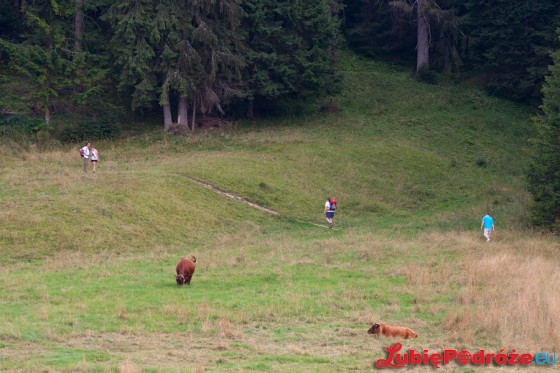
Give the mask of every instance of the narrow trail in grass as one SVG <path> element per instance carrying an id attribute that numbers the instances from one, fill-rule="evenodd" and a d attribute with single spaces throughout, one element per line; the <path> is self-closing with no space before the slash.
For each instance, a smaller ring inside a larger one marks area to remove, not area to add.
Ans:
<path id="1" fill-rule="evenodd" d="M 223 190 L 212 184 L 208 182 L 191 176 L 180 174 L 171 174 L 174 176 L 186 179 L 199 185 L 212 191 L 217 194 L 221 195 L 240 202 L 275 216 L 283 216 L 278 212 L 270 209 L 248 200 L 242 197 Z M 302 223 L 307 224 L 326 229 L 330 229 L 326 226 L 306 221 L 295 218 L 291 218 L 295 221 Z M 131 172 L 115 172 L 118 173 L 132 173 L 130 174 L 145 173 L 147 172 L 139 172 L 133 171 Z M 331 230 L 339 230 L 335 228 L 331 228 Z"/>
<path id="2" fill-rule="evenodd" d="M 219 194 L 243 203 L 250 206 L 273 215 L 276 216 L 280 216 L 282 215 L 278 212 L 270 209 L 248 200 L 244 198 L 228 192 L 222 190 L 216 186 L 211 184 L 207 181 L 201 180 L 191 176 L 174 174 L 177 176 L 183 177 L 192 181 L 204 187 L 209 189 L 215 193 Z M 310 224 L 320 228 L 328 229 L 328 227 L 323 225 L 317 224 L 302 220 L 293 218 L 294 220 L 300 223 Z M 336 230 L 336 228 L 330 228 Z"/>
<path id="3" fill-rule="evenodd" d="M 281 216 L 281 214 L 275 211 L 250 201 L 244 198 L 222 190 L 215 186 L 216 185 L 211 184 L 206 181 L 195 178 L 191 176 L 175 174 L 175 176 L 181 177 L 185 178 L 202 186 L 216 193 L 227 197 L 241 202 L 250 206 L 266 212 L 271 214 L 275 216 Z M 322 228 L 328 229 L 328 227 L 323 225 L 316 224 L 311 222 L 305 221 L 295 218 L 292 219 L 298 222 L 308 224 Z"/>
<path id="4" fill-rule="evenodd" d="M 280 216 L 280 213 L 250 201 L 244 198 L 222 190 L 215 186 L 203 180 L 198 179 L 190 176 L 184 175 L 175 174 L 175 176 L 182 177 L 187 179 L 212 191 L 216 193 L 238 201 L 260 210 L 276 216 Z"/>

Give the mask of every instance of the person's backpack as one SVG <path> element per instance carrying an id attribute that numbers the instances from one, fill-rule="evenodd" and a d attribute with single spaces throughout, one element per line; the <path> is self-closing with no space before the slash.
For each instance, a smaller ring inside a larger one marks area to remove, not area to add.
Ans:
<path id="1" fill-rule="evenodd" d="M 84 149 L 82 148 L 80 148 L 79 152 L 81 157 L 83 158 L 84 156 Z"/>
<path id="2" fill-rule="evenodd" d="M 329 201 L 330 205 L 330 209 L 331 211 L 335 211 L 336 209 L 336 198 L 332 197 Z"/>

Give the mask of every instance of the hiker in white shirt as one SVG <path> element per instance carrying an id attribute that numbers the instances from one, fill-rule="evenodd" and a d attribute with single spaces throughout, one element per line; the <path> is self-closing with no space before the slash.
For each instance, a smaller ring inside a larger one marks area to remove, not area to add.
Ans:
<path id="1" fill-rule="evenodd" d="M 85 146 L 80 149 L 80 154 L 82 155 L 83 161 L 83 170 L 86 174 L 87 173 L 89 160 L 90 154 L 90 143 L 88 142 Z"/>
<path id="2" fill-rule="evenodd" d="M 333 221 L 335 213 L 336 207 L 336 199 L 333 197 L 327 199 L 324 210 L 325 217 L 329 225 L 329 229 L 333 227 Z"/>

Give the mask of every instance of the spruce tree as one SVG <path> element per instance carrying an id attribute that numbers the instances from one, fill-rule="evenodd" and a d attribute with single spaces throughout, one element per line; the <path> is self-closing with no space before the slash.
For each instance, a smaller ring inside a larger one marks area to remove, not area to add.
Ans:
<path id="1" fill-rule="evenodd" d="M 335 69 L 335 59 L 340 35 L 337 3 L 325 0 L 294 1 L 282 0 L 247 0 L 242 4 L 247 14 L 243 28 L 246 34 L 246 43 L 247 49 L 245 54 L 246 66 L 243 72 L 245 89 L 248 101 L 248 116 L 253 117 L 253 101 L 264 100 L 269 107 L 270 102 L 281 97 L 289 97 L 297 99 L 303 99 L 331 94 L 339 89 L 340 78 Z"/>
<path id="2" fill-rule="evenodd" d="M 465 18 L 462 26 L 468 37 L 468 47 L 466 55 L 466 67 L 477 75 L 478 79 L 482 81 L 490 93 L 515 100 L 536 103 L 541 102 L 541 89 L 547 69 L 551 62 L 549 52 L 559 46 L 555 33 L 556 28 L 560 26 L 560 8 L 557 0 L 468 0 L 465 5 Z"/>
<path id="3" fill-rule="evenodd" d="M 21 36 L 24 31 L 24 27 L 22 20 L 23 14 L 22 14 L 19 1 L 0 1 L 0 38 L 13 42 L 17 42 L 21 41 Z"/>
<path id="4" fill-rule="evenodd" d="M 48 1 L 22 2 L 18 11 L 23 23 L 22 34 L 12 40 L 0 38 L 0 51 L 4 56 L 9 70 L 17 75 L 27 79 L 34 87 L 33 91 L 30 96 L 31 106 L 42 111 L 46 123 L 50 121 L 52 114 L 53 107 L 60 93 L 74 86 L 77 82 L 74 75 L 78 67 L 83 65 L 84 59 L 75 60 L 72 51 L 72 16 L 74 9 L 74 2 L 51 0 Z"/>
<path id="5" fill-rule="evenodd" d="M 416 47 L 416 26 L 409 14 L 399 7 L 391 7 L 387 0 L 357 0 L 348 2 L 345 4 L 344 29 L 347 39 L 351 47 L 361 53 L 378 58 L 383 58 L 412 64 L 416 57 L 411 53 Z"/>
<path id="6" fill-rule="evenodd" d="M 111 43 L 111 52 L 118 75 L 118 82 L 117 87 L 120 92 L 131 94 L 130 106 L 134 110 L 151 109 L 158 96 L 159 78 L 154 70 L 157 64 L 157 44 L 159 40 L 160 30 L 155 29 L 154 21 L 155 15 L 155 9 L 150 0 L 121 0 L 114 3 L 109 11 L 108 16 L 114 31 Z"/>
<path id="7" fill-rule="evenodd" d="M 30 1 L 14 1 L 5 17 L 0 17 L 0 62 L 7 67 L 4 71 L 25 81 L 34 88 L 22 99 L 31 108 L 33 113 L 42 112 L 46 122 L 50 121 L 52 115 L 65 110 L 75 112 L 88 110 L 87 103 L 100 97 L 103 90 L 101 86 L 106 74 L 103 62 L 107 60 L 87 48 L 95 43 L 89 43 L 75 51 L 75 34 L 73 18 L 76 2 L 68 0 Z M 87 1 L 89 12 L 98 11 L 102 6 L 102 0 Z M 18 21 L 14 32 L 3 32 L 4 22 L 14 22 L 14 16 Z M 104 45 L 107 39 L 95 44 Z"/>
<path id="8" fill-rule="evenodd" d="M 552 55 L 553 63 L 550 67 L 550 72 L 543 87 L 543 95 L 542 114 L 537 123 L 537 137 L 534 142 L 535 152 L 528 174 L 529 191 L 533 197 L 533 202 L 530 212 L 531 220 L 535 225 L 550 228 L 560 233 L 560 49 Z"/>
<path id="9" fill-rule="evenodd" d="M 407 63 L 415 62 L 417 75 L 422 78 L 434 68 L 448 72 L 453 71 L 460 62 L 458 47 L 462 38 L 462 33 L 459 27 L 459 14 L 462 4 L 466 0 L 361 0 L 350 2 L 347 9 L 345 30 L 351 45 L 360 50 L 375 56 Z"/>
<path id="10" fill-rule="evenodd" d="M 114 57 L 118 72 L 118 84 L 120 92 L 132 94 L 131 106 L 133 110 L 151 110 L 156 103 L 162 106 L 165 130 L 172 125 L 171 102 L 174 97 L 178 99 L 178 122 L 187 126 L 187 113 L 189 100 L 192 108 L 191 128 L 194 129 L 197 109 L 204 114 L 216 109 L 223 113 L 220 104 L 225 95 L 231 91 L 231 87 L 239 75 L 239 69 L 242 64 L 238 51 L 238 43 L 239 37 L 235 31 L 243 14 L 237 0 L 211 0 L 179 2 L 172 0 L 153 2 L 145 0 L 118 0 L 111 8 L 109 15 L 114 30 L 113 45 Z"/>
<path id="11" fill-rule="evenodd" d="M 195 128 L 197 108 L 201 114 L 206 114 L 215 111 L 223 115 L 222 103 L 230 98 L 241 94 L 238 88 L 241 77 L 241 68 L 245 65 L 241 52 L 242 47 L 240 35 L 237 30 L 244 15 L 243 10 L 240 5 L 240 0 L 205 0 L 200 2 L 189 3 L 186 9 L 192 28 L 192 33 L 187 41 L 193 49 L 193 55 L 197 64 L 193 66 L 197 71 L 196 75 L 190 77 L 194 90 L 190 95 L 192 103 L 191 130 Z"/>

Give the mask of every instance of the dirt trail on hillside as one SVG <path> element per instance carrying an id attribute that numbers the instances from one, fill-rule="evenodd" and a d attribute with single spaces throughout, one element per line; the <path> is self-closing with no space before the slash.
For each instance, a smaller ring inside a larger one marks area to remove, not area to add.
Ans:
<path id="1" fill-rule="evenodd" d="M 180 174 L 171 174 L 174 176 L 183 178 L 188 180 L 212 191 L 217 194 L 224 196 L 242 203 L 272 215 L 277 216 L 283 216 L 278 212 L 258 204 L 247 199 L 229 192 L 223 190 L 212 184 L 208 182 L 191 176 Z M 301 223 L 308 224 L 318 227 L 328 229 L 328 226 L 323 225 L 310 222 L 302 220 L 295 218 L 291 218 L 294 220 Z M 335 228 L 331 228 L 331 230 L 339 230 Z M 131 174 L 138 173 L 133 171 Z"/>
<path id="2" fill-rule="evenodd" d="M 260 210 L 276 216 L 280 216 L 280 213 L 250 201 L 244 198 L 222 190 L 215 186 L 207 182 L 190 176 L 182 175 L 176 175 L 187 179 L 215 192 L 216 193 L 238 201 Z"/>
<path id="3" fill-rule="evenodd" d="M 216 193 L 238 201 L 239 201 L 248 205 L 276 216 L 281 216 L 281 214 L 275 211 L 255 203 L 248 200 L 244 198 L 222 190 L 215 186 L 205 181 L 190 176 L 180 175 L 176 175 L 182 177 L 183 177 L 192 181 L 202 186 L 211 190 Z M 327 226 L 313 223 L 294 218 L 294 220 L 298 222 L 312 225 L 323 228 L 328 228 Z M 336 230 L 338 229 L 330 228 Z"/>

